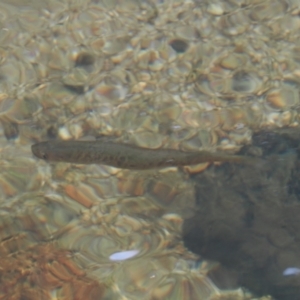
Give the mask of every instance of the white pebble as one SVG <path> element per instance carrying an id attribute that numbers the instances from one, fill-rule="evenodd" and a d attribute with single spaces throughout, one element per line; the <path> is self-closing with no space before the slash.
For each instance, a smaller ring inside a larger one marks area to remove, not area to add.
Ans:
<path id="1" fill-rule="evenodd" d="M 223 14 L 224 12 L 223 8 L 222 8 L 221 4 L 217 3 L 210 3 L 208 7 L 207 11 L 213 15 L 214 15 L 218 16 Z"/>
<path id="2" fill-rule="evenodd" d="M 139 250 L 129 250 L 127 251 L 117 252 L 110 255 L 109 258 L 112 261 L 121 261 L 129 259 L 135 256 L 139 253 Z"/>
<path id="3" fill-rule="evenodd" d="M 68 129 L 69 128 L 64 127 L 60 127 L 62 128 L 59 128 L 58 133 L 59 137 L 64 140 L 67 140 L 72 138 L 72 137 Z"/>
<path id="4" fill-rule="evenodd" d="M 300 274 L 300 269 L 295 267 L 289 267 L 291 268 L 287 268 L 283 271 L 283 275 L 285 276 L 298 275 Z"/>

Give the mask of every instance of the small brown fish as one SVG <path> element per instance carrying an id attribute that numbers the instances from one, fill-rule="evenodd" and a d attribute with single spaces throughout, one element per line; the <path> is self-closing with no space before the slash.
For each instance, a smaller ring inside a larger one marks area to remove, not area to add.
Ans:
<path id="1" fill-rule="evenodd" d="M 50 162 L 64 162 L 80 164 L 100 164 L 107 165 L 119 168 L 138 170 L 161 168 L 175 166 L 181 166 L 192 165 L 207 162 L 251 162 L 252 157 L 233 155 L 229 155 L 221 153 L 212 153 L 207 151 L 191 152 L 185 152 L 177 150 L 167 149 L 151 149 L 143 148 L 131 145 L 98 140 L 99 141 L 46 141 L 35 144 L 31 147 L 33 154 L 37 157 Z"/>

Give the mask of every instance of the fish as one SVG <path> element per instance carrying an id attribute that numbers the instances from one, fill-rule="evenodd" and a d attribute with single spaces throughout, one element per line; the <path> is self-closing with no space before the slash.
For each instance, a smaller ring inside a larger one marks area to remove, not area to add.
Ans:
<path id="1" fill-rule="evenodd" d="M 64 141 L 56 140 L 58 141 L 45 141 L 34 144 L 31 147 L 32 153 L 38 158 L 51 162 L 61 162 L 81 164 L 101 164 L 123 169 L 137 170 L 141 170 L 192 165 L 208 162 L 234 162 L 239 163 L 246 162 L 251 163 L 253 158 L 245 156 L 224 154 L 224 153 L 204 151 L 193 151 L 193 152 L 170 149 L 152 149 L 140 147 L 128 144 L 100 140 L 92 141 L 76 141 L 72 140 Z"/>

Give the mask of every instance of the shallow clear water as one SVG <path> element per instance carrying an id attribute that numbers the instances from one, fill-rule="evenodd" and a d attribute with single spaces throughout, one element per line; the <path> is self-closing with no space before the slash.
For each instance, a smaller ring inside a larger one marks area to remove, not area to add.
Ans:
<path id="1" fill-rule="evenodd" d="M 0 4 L 0 166 L 0 299 L 185 299 L 254 299 L 253 293 L 266 300 L 269 293 L 279 300 L 299 300 L 299 256 L 297 212 L 299 188 L 298 179 L 299 33 L 300 25 L 298 1 L 206 1 L 72 0 L 66 1 L 2 0 Z M 157 170 L 131 171 L 101 165 L 51 164 L 33 157 L 30 145 L 43 140 L 90 140 L 101 138 L 152 149 L 169 148 L 190 151 L 204 150 L 255 156 L 263 163 L 255 165 L 209 164 Z"/>

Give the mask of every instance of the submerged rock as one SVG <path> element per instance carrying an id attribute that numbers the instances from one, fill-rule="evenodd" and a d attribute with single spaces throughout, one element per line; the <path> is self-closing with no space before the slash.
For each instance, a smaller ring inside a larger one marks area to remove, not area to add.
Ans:
<path id="1" fill-rule="evenodd" d="M 220 262 L 224 269 L 236 279 L 236 284 L 248 288 L 259 296 L 268 294 L 279 300 L 300 300 L 300 186 L 299 131 L 294 129 L 275 132 L 260 132 L 254 135 L 252 145 L 244 148 L 241 152 L 260 156 L 264 158 L 264 163 L 252 166 L 226 163 L 220 166 L 212 166 L 205 171 L 192 177 L 196 184 L 197 209 L 195 216 L 185 221 L 183 228 L 183 236 L 186 247 L 206 259 L 211 259 Z"/>

